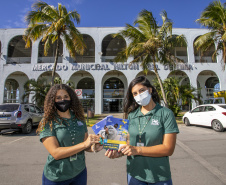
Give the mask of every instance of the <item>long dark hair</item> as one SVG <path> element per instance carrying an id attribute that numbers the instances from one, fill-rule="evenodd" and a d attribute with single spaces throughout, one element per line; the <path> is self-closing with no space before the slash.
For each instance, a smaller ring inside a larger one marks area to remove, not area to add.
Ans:
<path id="1" fill-rule="evenodd" d="M 132 89 L 136 84 L 140 84 L 149 88 L 152 88 L 152 93 L 151 93 L 153 101 L 156 103 L 160 103 L 160 99 L 158 94 L 156 90 L 151 84 L 148 79 L 144 76 L 139 76 L 132 80 L 128 88 L 126 96 L 124 100 L 124 117 L 127 118 L 128 118 L 128 114 L 138 108 L 139 106 L 135 100 L 132 94 Z"/>
<path id="2" fill-rule="evenodd" d="M 71 100 L 71 104 L 69 108 L 69 109 L 76 115 L 74 116 L 80 120 L 85 121 L 84 112 L 82 105 L 77 96 L 74 90 L 67 85 L 65 84 L 56 84 L 49 90 L 45 98 L 44 107 L 44 114 L 43 118 L 39 124 L 37 131 L 38 134 L 42 129 L 43 129 L 47 122 L 50 122 L 50 126 L 52 129 L 52 121 L 56 121 L 57 116 L 56 114 L 57 110 L 55 106 L 55 99 L 57 91 L 62 89 L 66 91 L 69 95 Z"/>

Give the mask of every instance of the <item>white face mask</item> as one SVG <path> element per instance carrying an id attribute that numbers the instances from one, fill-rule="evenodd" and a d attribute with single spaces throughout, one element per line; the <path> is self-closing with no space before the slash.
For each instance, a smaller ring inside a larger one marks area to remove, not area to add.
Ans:
<path id="1" fill-rule="evenodd" d="M 139 94 L 133 98 L 135 99 L 135 100 L 139 105 L 144 106 L 148 105 L 151 99 L 151 95 L 148 90 L 144 91 L 143 93 Z"/>

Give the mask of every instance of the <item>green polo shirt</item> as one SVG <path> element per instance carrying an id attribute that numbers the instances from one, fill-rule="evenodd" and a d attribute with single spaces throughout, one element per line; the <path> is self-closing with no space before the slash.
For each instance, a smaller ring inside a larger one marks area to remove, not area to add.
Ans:
<path id="1" fill-rule="evenodd" d="M 60 147 L 69 147 L 80 143 L 84 141 L 84 137 L 86 132 L 87 132 L 87 127 L 85 123 L 75 118 L 75 114 L 71 113 L 71 118 L 69 119 L 64 118 L 63 122 L 59 119 L 58 118 L 57 122 L 53 122 L 52 128 L 51 130 L 49 124 L 46 124 L 44 128 L 40 134 L 40 142 L 42 138 L 43 138 L 51 136 L 55 136 L 59 143 Z M 54 159 L 51 154 L 48 155 L 46 164 L 45 165 L 44 170 L 44 174 L 46 178 L 52 181 L 58 182 L 60 181 L 64 181 L 72 178 L 76 176 L 85 169 L 86 165 L 85 164 L 85 158 L 84 151 L 81 151 L 75 155 L 70 157 L 58 160 Z"/>
<path id="2" fill-rule="evenodd" d="M 141 106 L 134 111 L 130 113 L 128 117 L 129 123 L 130 145 L 136 146 L 139 141 L 139 121 L 141 125 L 141 131 L 146 124 L 141 137 L 141 143 L 144 143 L 144 146 L 153 146 L 158 145 L 163 143 L 163 138 L 164 134 L 173 133 L 180 133 L 173 113 L 170 109 L 163 107 L 157 104 L 154 108 L 146 114 L 141 113 Z M 166 181 L 171 179 L 171 174 L 170 169 L 169 158 L 168 156 L 164 157 L 149 157 L 137 155 L 135 156 L 127 156 L 127 172 L 133 177 L 141 181 L 144 181 L 150 183 L 155 183 L 161 181 Z"/>

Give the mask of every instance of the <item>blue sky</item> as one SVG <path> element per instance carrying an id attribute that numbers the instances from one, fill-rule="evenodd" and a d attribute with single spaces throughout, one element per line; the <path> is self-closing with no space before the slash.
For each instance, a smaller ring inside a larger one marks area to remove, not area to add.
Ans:
<path id="1" fill-rule="evenodd" d="M 165 9 L 168 15 L 168 16 L 173 22 L 173 28 L 201 28 L 201 26 L 194 21 L 199 18 L 201 13 L 209 4 L 213 0 L 46 0 L 47 3 L 56 6 L 58 2 L 66 6 L 68 10 L 77 10 L 81 17 L 81 22 L 77 27 L 118 27 L 125 26 L 126 23 L 132 24 L 141 10 L 144 9 L 151 11 L 161 26 L 160 12 Z M 36 1 L 32 0 L 5 0 L 1 1 L 0 22 L 0 28 L 26 28 L 26 23 L 24 22 L 24 18 L 27 12 L 31 10 L 31 5 Z"/>

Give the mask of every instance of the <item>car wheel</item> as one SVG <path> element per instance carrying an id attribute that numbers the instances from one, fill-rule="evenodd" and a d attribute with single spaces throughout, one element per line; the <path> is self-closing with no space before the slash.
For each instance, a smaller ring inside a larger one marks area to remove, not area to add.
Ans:
<path id="1" fill-rule="evenodd" d="M 22 133 L 28 134 L 31 133 L 32 129 L 32 122 L 31 121 L 27 121 L 26 125 L 22 128 Z"/>
<path id="2" fill-rule="evenodd" d="M 190 126 L 191 125 L 189 119 L 187 118 L 184 119 L 184 123 L 186 126 Z"/>
<path id="3" fill-rule="evenodd" d="M 220 121 L 218 120 L 213 120 L 212 123 L 212 127 L 215 131 L 219 132 L 223 132 L 224 130 L 224 129 Z"/>

